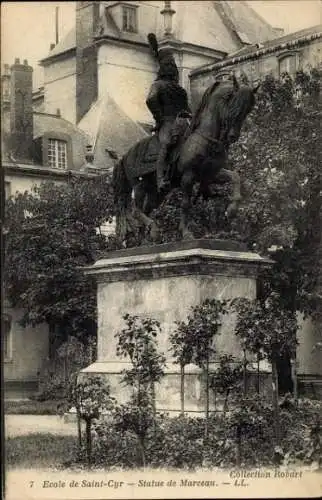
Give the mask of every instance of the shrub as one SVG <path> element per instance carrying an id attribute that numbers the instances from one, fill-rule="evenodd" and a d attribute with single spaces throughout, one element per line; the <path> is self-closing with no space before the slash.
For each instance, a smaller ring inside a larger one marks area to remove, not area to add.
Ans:
<path id="1" fill-rule="evenodd" d="M 105 412 L 111 412 L 115 404 L 115 399 L 110 396 L 110 388 L 104 377 L 97 375 L 87 376 L 81 380 L 77 380 L 77 376 L 73 375 L 68 388 L 68 397 L 67 404 L 63 405 L 65 411 L 72 407 L 76 408 L 77 415 L 78 435 L 79 448 L 78 452 L 82 455 L 82 443 L 83 443 L 81 427 L 80 423 L 81 419 L 85 421 L 86 425 L 85 433 L 86 435 L 86 452 L 88 464 L 92 464 L 92 424 L 97 419 Z"/>
<path id="2" fill-rule="evenodd" d="M 300 399 L 297 403 L 289 396 L 283 400 L 281 407 L 281 420 L 283 424 L 283 436 L 281 440 L 281 447 L 283 454 L 283 459 L 285 463 L 290 464 L 302 463 L 311 464 L 314 462 L 321 466 L 322 464 L 322 430 L 321 425 L 322 405 L 322 401 L 314 401 L 307 399 Z"/>
<path id="3" fill-rule="evenodd" d="M 55 358 L 48 361 L 47 365 L 43 367 L 40 377 L 39 391 L 33 398 L 39 401 L 54 400 L 63 400 L 68 398 L 69 386 L 70 381 L 73 375 L 91 363 L 96 349 L 96 340 L 91 338 L 86 346 L 74 336 L 70 336 L 67 341 L 62 343 L 58 349 Z"/>
<path id="4" fill-rule="evenodd" d="M 147 457 L 150 465 L 157 467 L 177 468 L 190 470 L 202 466 L 203 460 L 204 427 L 205 425 L 203 418 L 193 418 L 185 416 L 181 416 L 173 418 L 164 416 L 159 417 L 155 432 L 150 434 L 150 439 L 148 444 Z"/>
<path id="5" fill-rule="evenodd" d="M 100 420 L 93 423 L 93 442 L 92 446 L 93 458 L 95 465 L 108 467 L 117 466 L 125 468 L 132 468 L 136 466 L 138 462 L 137 443 L 137 439 L 135 434 L 129 431 L 120 430 L 116 428 L 111 418 L 103 417 Z"/>
<path id="6" fill-rule="evenodd" d="M 280 402 L 281 431 L 280 446 L 276 447 L 273 432 L 273 408 L 271 404 L 264 402 L 257 396 L 235 402 L 230 411 L 210 415 L 207 440 L 204 435 L 205 419 L 182 416 L 170 418 L 168 414 L 158 414 L 153 425 L 148 425 L 145 429 L 144 462 L 145 466 L 190 470 L 202 467 L 232 467 L 238 464 L 245 467 L 321 463 L 321 446 L 322 438 L 319 417 L 322 407 L 321 402 L 313 402 L 306 400 L 301 400 L 298 405 L 289 398 Z M 131 415 L 124 411 L 129 405 L 122 405 L 122 413 L 119 409 L 111 412 L 109 416 L 102 416 L 93 425 L 93 463 L 100 466 L 134 468 L 142 464 L 142 457 L 138 442 L 137 432 L 130 423 Z"/>

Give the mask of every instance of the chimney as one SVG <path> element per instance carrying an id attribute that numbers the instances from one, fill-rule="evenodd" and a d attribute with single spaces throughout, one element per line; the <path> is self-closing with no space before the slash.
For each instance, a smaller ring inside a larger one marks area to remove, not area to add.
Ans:
<path id="1" fill-rule="evenodd" d="M 161 12 L 161 16 L 162 14 L 164 18 L 164 35 L 168 37 L 172 37 L 173 36 L 172 27 L 172 18 L 175 13 L 175 12 L 171 7 L 171 1 L 165 1 L 164 4 L 164 8 Z"/>
<path id="2" fill-rule="evenodd" d="M 32 157 L 31 155 L 33 142 L 33 120 L 32 97 L 32 82 L 33 68 L 28 65 L 28 61 L 24 60 L 22 65 L 17 57 L 14 64 L 11 68 L 10 110 L 11 150 L 16 159 L 31 161 Z"/>
<path id="3" fill-rule="evenodd" d="M 97 99 L 98 85 L 97 49 L 94 43 L 94 35 L 97 29 L 99 20 L 99 13 L 100 7 L 99 2 L 79 1 L 76 4 L 76 122 L 78 123 L 90 108 L 91 104 Z"/>
<path id="4" fill-rule="evenodd" d="M 10 106 L 10 69 L 8 64 L 4 64 L 3 70 L 1 78 L 1 92 L 3 109 L 8 109 Z"/>
<path id="5" fill-rule="evenodd" d="M 87 145 L 86 148 L 86 150 L 85 159 L 87 163 L 92 165 L 94 161 L 94 156 L 93 147 L 91 145 Z"/>
<path id="6" fill-rule="evenodd" d="M 55 44 L 57 45 L 59 42 L 59 8 L 60 7 L 56 6 L 55 11 Z"/>

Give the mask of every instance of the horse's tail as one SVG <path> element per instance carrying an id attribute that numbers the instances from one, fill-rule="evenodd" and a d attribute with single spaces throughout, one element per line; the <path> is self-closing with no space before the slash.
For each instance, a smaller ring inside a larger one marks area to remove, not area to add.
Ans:
<path id="1" fill-rule="evenodd" d="M 114 197 L 114 205 L 116 213 L 116 234 L 122 239 L 124 239 L 126 234 L 127 229 L 126 214 L 128 208 L 130 208 L 131 199 L 132 187 L 126 175 L 125 166 L 125 157 L 122 157 L 116 164 L 113 170 L 112 181 Z"/>

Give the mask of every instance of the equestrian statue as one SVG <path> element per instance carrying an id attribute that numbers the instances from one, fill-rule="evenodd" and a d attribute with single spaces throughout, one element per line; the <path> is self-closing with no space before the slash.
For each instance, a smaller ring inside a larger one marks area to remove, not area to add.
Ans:
<path id="1" fill-rule="evenodd" d="M 179 72 L 170 49 L 159 49 L 155 35 L 149 33 L 148 40 L 152 53 L 159 65 L 157 77 L 151 86 L 146 103 L 155 121 L 154 135 L 141 140 L 128 151 L 115 166 L 113 172 L 113 182 L 117 223 L 116 232 L 122 242 L 126 242 L 128 231 L 140 222 L 148 230 L 153 241 L 158 238 L 158 228 L 156 222 L 150 216 L 152 211 L 159 207 L 169 193 L 176 188 L 181 188 L 183 195 L 181 208 L 180 231 L 184 239 L 193 239 L 193 234 L 189 227 L 189 219 L 194 184 L 199 183 L 199 193 L 206 198 L 212 195 L 210 185 L 230 181 L 233 187 L 231 199 L 226 211 L 228 217 L 235 214 L 241 199 L 239 174 L 226 168 L 229 146 L 239 139 L 243 122 L 254 106 L 257 87 L 253 88 L 246 85 L 239 85 L 234 75 L 231 80 L 214 82 L 205 92 L 195 113 L 191 115 L 186 91 L 179 85 Z"/>

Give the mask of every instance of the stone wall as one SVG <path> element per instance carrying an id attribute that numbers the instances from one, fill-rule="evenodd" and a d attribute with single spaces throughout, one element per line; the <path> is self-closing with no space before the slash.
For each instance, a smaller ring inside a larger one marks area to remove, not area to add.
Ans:
<path id="1" fill-rule="evenodd" d="M 76 57 L 68 57 L 68 58 L 54 62 L 49 65 L 44 67 L 44 106 L 47 113 L 55 114 L 59 108 L 62 116 L 61 117 L 75 124 L 76 122 Z"/>
<path id="2" fill-rule="evenodd" d="M 98 84 L 98 97 L 102 98 L 107 92 L 116 102 L 133 120 L 141 122 L 152 122 L 151 116 L 146 106 L 145 101 L 151 84 L 155 78 L 157 67 L 147 48 L 140 50 L 136 47 L 127 47 L 109 44 L 100 46 L 98 53 L 98 63 L 99 67 Z"/>
<path id="3" fill-rule="evenodd" d="M 316 344 L 321 341 L 321 325 L 309 318 L 304 320 L 299 314 L 298 321 L 299 321 L 298 340 L 299 344 L 297 349 L 298 365 L 298 370 L 301 375 L 318 375 L 322 376 L 322 353 L 321 349 L 315 348 Z"/>
<path id="4" fill-rule="evenodd" d="M 9 343 L 8 351 L 9 355 L 4 360 L 4 383 L 14 381 L 29 382 L 38 380 L 38 373 L 48 355 L 49 343 L 49 337 L 48 326 L 44 324 L 33 327 L 29 326 L 25 328 L 19 324 L 19 320 L 22 318 L 23 310 L 6 307 L 4 311 L 12 317 L 11 329 L 8 335 Z"/>
<path id="5" fill-rule="evenodd" d="M 18 192 L 23 193 L 26 191 L 30 191 L 34 186 L 39 185 L 47 180 L 50 181 L 53 179 L 47 177 L 43 177 L 40 175 L 27 175 L 23 170 L 20 172 L 13 172 L 11 173 L 9 169 L 6 169 L 5 182 L 8 183 L 8 187 L 10 195 L 14 195 Z M 66 182 L 66 178 L 62 178 L 61 180 L 55 180 L 55 182 Z"/>
<path id="6" fill-rule="evenodd" d="M 209 65 L 209 68 L 201 68 L 192 72 L 190 76 L 190 87 L 193 104 L 196 105 L 200 100 L 203 93 L 214 81 L 217 76 L 234 71 L 238 79 L 244 73 L 251 82 L 261 79 L 266 75 L 271 74 L 278 78 L 281 69 L 285 68 L 285 60 L 294 56 L 296 60 L 295 66 L 296 70 L 307 70 L 313 67 L 319 67 L 322 63 L 322 39 L 319 38 L 293 50 L 285 51 L 277 50 L 263 55 L 259 57 L 254 57 L 238 62 L 238 54 L 235 58 L 228 58 L 225 63 L 224 67 L 221 63 Z"/>

